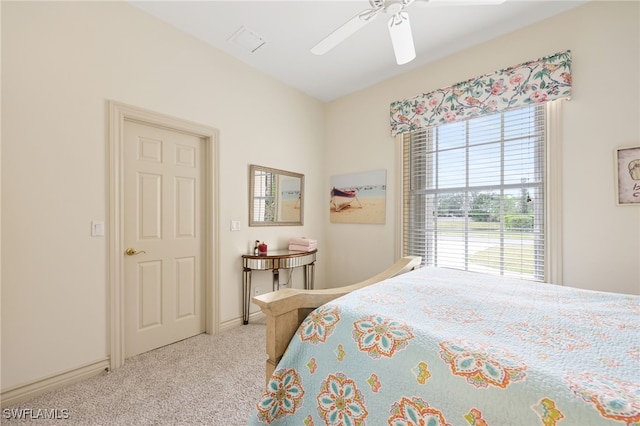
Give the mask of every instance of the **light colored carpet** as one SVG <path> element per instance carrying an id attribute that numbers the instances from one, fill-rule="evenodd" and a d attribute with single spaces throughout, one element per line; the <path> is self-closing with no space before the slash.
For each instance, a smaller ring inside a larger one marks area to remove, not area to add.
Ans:
<path id="1" fill-rule="evenodd" d="M 220 425 L 228 426 L 246 425 L 256 403 L 264 390 L 265 348 L 265 320 L 245 325 L 214 335 L 203 334 L 127 359 L 123 367 L 115 371 L 91 378 L 67 387 L 41 395 L 35 398 L 6 408 L 2 414 L 2 424 L 69 425 Z M 7 410 L 25 409 L 35 413 L 40 409 L 57 409 L 59 413 L 65 410 L 70 418 L 57 420 L 18 420 L 4 418 Z"/>

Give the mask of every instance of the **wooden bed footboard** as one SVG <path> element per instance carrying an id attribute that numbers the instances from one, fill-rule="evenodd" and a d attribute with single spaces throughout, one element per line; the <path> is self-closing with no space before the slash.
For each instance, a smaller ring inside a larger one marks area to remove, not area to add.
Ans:
<path id="1" fill-rule="evenodd" d="M 267 343 L 266 380 L 268 381 L 294 335 L 298 327 L 310 312 L 316 308 L 334 299 L 358 289 L 404 273 L 419 267 L 422 259 L 418 256 L 409 256 L 401 258 L 387 269 L 368 279 L 355 284 L 337 288 L 314 290 L 285 289 L 253 297 L 252 302 L 259 306 L 267 318 L 266 331 Z"/>

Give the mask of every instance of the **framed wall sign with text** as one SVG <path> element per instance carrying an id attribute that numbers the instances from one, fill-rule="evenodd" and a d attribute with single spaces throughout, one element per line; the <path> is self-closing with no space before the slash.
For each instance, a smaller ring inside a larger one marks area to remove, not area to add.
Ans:
<path id="1" fill-rule="evenodd" d="M 640 146 L 636 147 L 616 148 L 616 156 L 617 200 L 617 205 L 640 205 Z"/>

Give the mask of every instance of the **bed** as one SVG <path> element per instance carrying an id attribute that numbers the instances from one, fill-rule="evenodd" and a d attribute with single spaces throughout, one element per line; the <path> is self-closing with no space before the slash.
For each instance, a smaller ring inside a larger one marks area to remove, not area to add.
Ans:
<path id="1" fill-rule="evenodd" d="M 335 299 L 322 301 L 312 310 L 313 291 L 271 295 L 256 301 L 267 315 L 268 375 L 266 387 L 248 424 L 343 425 L 580 425 L 640 425 L 640 296 L 590 291 L 491 275 L 430 267 L 416 268 L 416 258 L 405 258 L 369 281 L 350 287 Z M 275 318 L 288 314 L 289 324 L 278 337 Z M 288 347 L 280 360 L 277 353 L 282 347 Z M 290 344 L 284 335 L 293 333 Z"/>

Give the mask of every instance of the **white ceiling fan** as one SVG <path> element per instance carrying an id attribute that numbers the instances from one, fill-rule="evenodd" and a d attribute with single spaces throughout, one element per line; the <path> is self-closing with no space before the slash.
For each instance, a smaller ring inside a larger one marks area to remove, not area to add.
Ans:
<path id="1" fill-rule="evenodd" d="M 502 3 L 506 0 L 369 0 L 371 8 L 362 11 L 326 37 L 311 49 L 312 54 L 323 55 L 370 22 L 381 12 L 391 15 L 388 26 L 397 64 L 401 65 L 410 62 L 416 56 L 408 13 L 403 10 L 412 3 L 427 5 L 464 5 L 497 4 Z"/>

